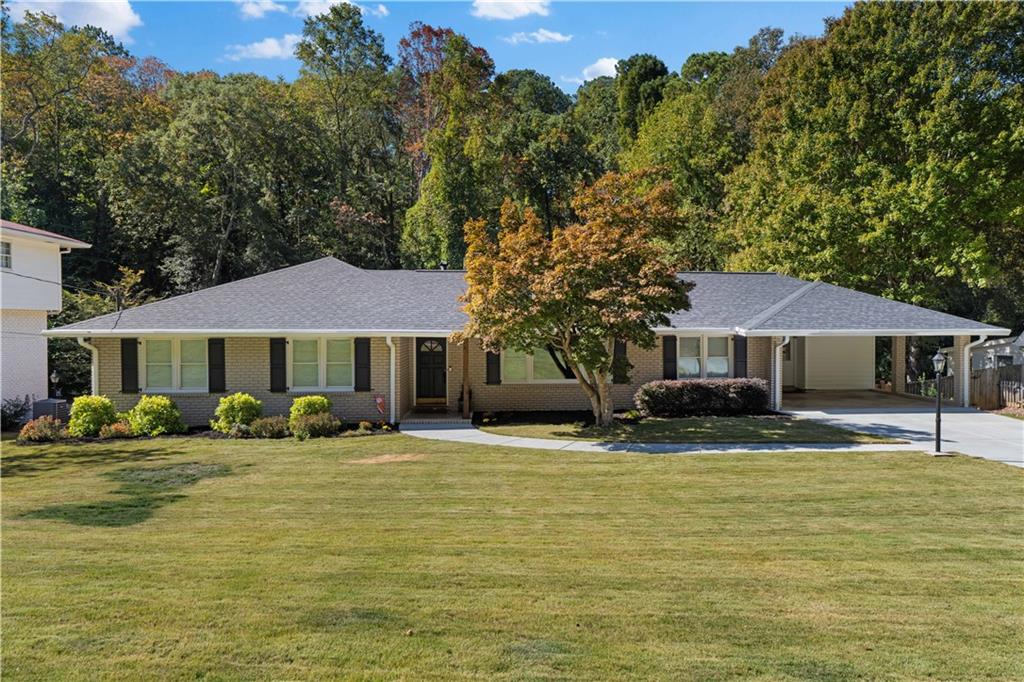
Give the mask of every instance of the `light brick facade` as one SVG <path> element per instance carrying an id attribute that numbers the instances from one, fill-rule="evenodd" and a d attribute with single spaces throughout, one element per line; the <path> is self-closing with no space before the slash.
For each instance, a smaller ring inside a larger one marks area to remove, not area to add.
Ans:
<path id="1" fill-rule="evenodd" d="M 269 338 L 249 337 L 230 337 L 225 339 L 225 394 L 195 393 L 167 393 L 178 405 L 187 424 L 197 426 L 209 423 L 222 396 L 239 391 L 250 393 L 263 402 L 264 415 L 287 415 L 294 397 L 308 393 L 290 392 L 270 392 Z M 371 343 L 371 390 L 363 392 L 324 392 L 332 401 L 332 412 L 343 421 L 350 422 L 366 419 L 375 420 L 382 418 L 376 408 L 375 395 L 383 395 L 387 401 L 389 386 L 389 351 L 384 338 L 372 338 Z M 120 339 L 104 338 L 91 341 L 98 351 L 99 373 L 99 393 L 112 399 L 118 410 L 127 410 L 137 402 L 139 395 L 121 393 L 121 362 Z M 401 367 L 395 379 L 401 379 Z"/>
<path id="2" fill-rule="evenodd" d="M 248 392 L 263 402 L 265 415 L 286 415 L 294 398 L 305 393 L 270 391 L 269 338 L 249 337 L 227 337 L 225 341 L 225 394 L 193 393 L 168 393 L 179 406 L 187 423 L 192 426 L 202 426 L 211 419 L 221 396 L 238 391 Z M 470 403 L 472 411 L 539 411 L 590 410 L 589 402 L 577 382 L 534 384 L 505 383 L 493 385 L 486 384 L 486 354 L 476 340 L 470 341 L 469 362 Z M 374 399 L 378 394 L 389 400 L 389 348 L 383 336 L 371 339 L 371 390 L 364 392 L 329 392 L 334 414 L 346 422 L 380 418 Z M 612 384 L 611 393 L 616 410 L 632 408 L 635 391 L 644 383 L 663 378 L 661 338 L 654 347 L 646 350 L 631 345 L 627 347 L 627 357 L 632 365 L 629 384 Z M 111 398 L 119 410 L 130 409 L 140 396 L 121 392 L 120 338 L 92 339 L 98 353 L 100 393 Z M 396 353 L 396 411 L 399 420 L 415 407 L 415 338 L 393 337 Z M 462 390 L 463 350 L 461 344 L 449 341 L 447 346 L 447 410 L 457 412 Z M 771 379 L 771 338 L 749 338 L 747 351 L 748 376 Z"/>

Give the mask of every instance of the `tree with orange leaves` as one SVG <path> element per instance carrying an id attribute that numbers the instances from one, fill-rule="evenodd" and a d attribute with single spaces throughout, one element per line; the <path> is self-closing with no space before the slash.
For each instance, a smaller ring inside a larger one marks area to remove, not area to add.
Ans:
<path id="1" fill-rule="evenodd" d="M 550 239 L 533 210 L 521 211 L 508 199 L 502 207 L 497 241 L 492 238 L 485 220 L 472 220 L 466 223 L 467 256 L 465 260 L 468 288 L 462 299 L 470 321 L 456 337 L 460 339 L 479 338 L 486 351 L 509 349 L 530 353 L 547 350 L 578 382 L 590 401 L 597 425 L 611 424 L 614 409 L 608 389 L 613 373 L 615 341 L 622 341 L 643 348 L 653 348 L 656 338 L 653 328 L 667 325 L 669 312 L 689 308 L 688 291 L 692 286 L 680 280 L 659 237 L 668 234 L 677 220 L 670 182 L 657 182 L 649 170 L 625 174 L 609 173 L 576 194 L 572 206 L 580 222 L 555 230 Z"/>

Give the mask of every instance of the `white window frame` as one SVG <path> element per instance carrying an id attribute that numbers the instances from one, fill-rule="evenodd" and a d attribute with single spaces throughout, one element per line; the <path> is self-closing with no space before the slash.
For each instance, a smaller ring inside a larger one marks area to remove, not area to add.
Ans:
<path id="1" fill-rule="evenodd" d="M 207 338 L 190 337 L 186 338 L 178 337 L 157 336 L 143 338 L 138 363 L 139 386 L 142 393 L 165 394 L 169 393 L 182 394 L 200 394 L 209 393 L 209 346 Z M 149 387 L 147 380 L 147 364 L 148 344 L 152 341 L 171 341 L 171 387 Z M 202 341 L 204 350 L 204 362 L 206 369 L 204 386 L 199 387 L 181 387 L 181 341 Z"/>
<path id="2" fill-rule="evenodd" d="M 734 349 L 734 336 L 726 334 L 682 334 L 676 336 L 676 365 L 677 377 L 682 380 L 690 379 L 721 378 L 733 378 L 735 374 Z M 728 375 L 720 377 L 709 377 L 707 364 L 708 358 L 708 338 L 726 338 L 728 342 Z M 700 338 L 700 363 L 701 371 L 700 376 L 681 376 L 679 369 L 679 359 L 683 357 L 681 353 L 681 342 L 682 338 Z"/>
<path id="3" fill-rule="evenodd" d="M 534 354 L 525 354 L 526 360 L 526 380 L 506 380 L 505 375 L 506 375 L 505 366 L 506 351 L 501 351 L 501 379 L 503 384 L 573 384 L 577 383 L 576 377 L 571 378 L 551 379 L 534 379 Z"/>
<path id="4" fill-rule="evenodd" d="M 12 269 L 13 265 L 13 250 L 12 243 L 5 240 L 0 242 L 0 268 L 5 269 Z"/>
<path id="5" fill-rule="evenodd" d="M 302 336 L 287 337 L 286 350 L 286 380 L 289 393 L 305 394 L 332 393 L 346 393 L 355 391 L 355 377 L 356 373 L 355 360 L 355 337 L 345 336 L 327 336 L 303 335 Z M 312 340 L 317 342 L 318 385 L 314 387 L 293 387 L 293 342 L 298 340 Z M 327 342 L 335 340 L 350 340 L 350 361 L 352 368 L 352 384 L 345 386 L 328 386 L 326 382 L 327 370 Z"/>

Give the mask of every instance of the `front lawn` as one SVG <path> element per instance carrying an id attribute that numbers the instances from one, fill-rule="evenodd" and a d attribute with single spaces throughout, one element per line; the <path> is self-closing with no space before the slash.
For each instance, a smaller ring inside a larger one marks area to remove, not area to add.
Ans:
<path id="1" fill-rule="evenodd" d="M 1022 679 L 1021 633 L 1024 623 L 1024 504 L 1021 469 L 964 457 L 936 458 L 914 453 L 811 453 L 679 456 L 571 453 L 483 447 L 394 435 L 358 439 L 243 441 L 180 438 L 54 446 L 3 446 L 3 679 L 491 679 L 495 678 L 684 679 Z"/>
<path id="2" fill-rule="evenodd" d="M 486 431 L 497 434 L 519 437 L 616 442 L 681 443 L 851 443 L 901 443 L 899 440 L 849 430 L 805 419 L 774 416 L 759 417 L 700 417 L 669 419 L 655 418 L 646 419 L 636 424 L 618 422 L 608 427 L 589 426 L 580 421 L 563 423 L 511 423 L 481 427 Z"/>

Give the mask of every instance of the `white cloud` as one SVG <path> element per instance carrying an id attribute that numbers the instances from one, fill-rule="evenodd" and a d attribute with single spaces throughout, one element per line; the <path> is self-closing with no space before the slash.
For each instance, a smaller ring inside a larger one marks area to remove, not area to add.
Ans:
<path id="1" fill-rule="evenodd" d="M 357 8 L 364 14 L 368 13 L 376 17 L 382 18 L 388 16 L 390 13 L 386 5 L 380 4 L 370 7 L 363 6 L 351 0 L 300 0 L 292 14 L 300 17 L 320 15 L 328 11 L 333 5 L 342 4 L 350 4 Z"/>
<path id="2" fill-rule="evenodd" d="M 239 61 L 245 59 L 285 59 L 293 57 L 295 48 L 302 37 L 297 34 L 286 34 L 280 38 L 270 37 L 257 42 L 241 45 L 228 45 L 225 58 L 231 61 Z"/>
<path id="3" fill-rule="evenodd" d="M 542 28 L 532 32 L 518 32 L 501 39 L 515 46 L 522 43 L 565 43 L 570 41 L 574 37 L 570 34 L 564 34 L 546 29 Z"/>
<path id="4" fill-rule="evenodd" d="M 288 11 L 284 5 L 277 3 L 272 0 L 234 0 L 239 7 L 242 17 L 246 19 L 259 19 L 271 12 Z"/>
<path id="5" fill-rule="evenodd" d="M 616 66 L 619 60 L 611 57 L 604 57 L 583 68 L 580 76 L 559 76 L 562 82 L 578 85 L 582 85 L 587 81 L 604 76 L 616 77 Z"/>
<path id="6" fill-rule="evenodd" d="M 619 60 L 611 57 L 603 57 L 583 69 L 582 74 L 584 80 L 591 80 L 603 76 L 607 76 L 616 77 L 616 66 Z"/>
<path id="7" fill-rule="evenodd" d="M 93 25 L 103 29 L 119 40 L 130 44 L 133 40 L 129 34 L 132 29 L 143 25 L 141 18 L 136 13 L 128 0 L 88 0 L 72 1 L 50 0 L 16 0 L 9 5 L 12 19 L 19 22 L 27 11 L 50 14 L 57 17 L 65 26 L 76 26 Z"/>
<path id="8" fill-rule="evenodd" d="M 511 20 L 534 14 L 546 17 L 549 13 L 550 0 L 474 0 L 471 13 L 474 16 L 486 19 Z"/>

